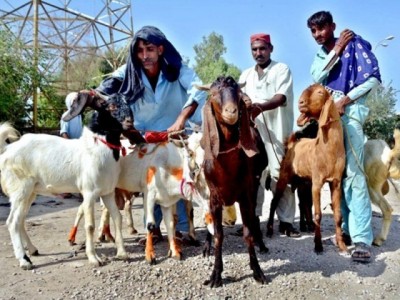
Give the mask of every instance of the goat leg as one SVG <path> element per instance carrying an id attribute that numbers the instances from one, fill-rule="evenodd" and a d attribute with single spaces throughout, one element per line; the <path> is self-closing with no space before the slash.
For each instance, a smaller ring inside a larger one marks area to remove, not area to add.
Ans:
<path id="1" fill-rule="evenodd" d="M 313 197 L 315 226 L 314 243 L 315 245 L 314 250 L 317 254 L 321 254 L 323 251 L 322 239 L 321 232 L 321 227 L 322 215 L 320 199 L 320 190 L 322 185 L 316 185 L 313 181 L 312 190 Z"/>
<path id="2" fill-rule="evenodd" d="M 181 260 L 182 256 L 182 251 L 180 246 L 177 242 L 175 232 L 176 224 L 176 220 L 174 217 L 174 212 L 173 214 L 174 207 L 167 207 L 161 206 L 162 211 L 165 225 L 166 225 L 167 232 L 169 244 L 169 247 L 168 256 L 173 258 L 177 260 Z"/>
<path id="3" fill-rule="evenodd" d="M 222 247 L 224 236 L 222 222 L 222 206 L 220 205 L 214 208 L 211 212 L 214 222 L 214 243 L 215 247 L 214 254 L 215 258 L 213 271 L 209 279 L 204 282 L 204 285 L 208 285 L 212 288 L 222 286 L 222 276 L 221 276 L 223 269 L 222 251 Z M 213 199 L 212 196 L 209 198 Z"/>
<path id="4" fill-rule="evenodd" d="M 124 260 L 128 258 L 128 256 L 125 250 L 123 238 L 122 233 L 122 217 L 120 212 L 116 204 L 115 199 L 115 193 L 113 190 L 113 192 L 109 194 L 102 197 L 104 203 L 106 207 L 109 211 L 115 227 L 115 243 L 117 248 L 117 252 L 116 256 L 118 259 L 122 259 Z"/>
<path id="5" fill-rule="evenodd" d="M 211 247 L 212 237 L 211 233 L 207 231 L 206 239 L 203 248 L 203 257 L 209 257 L 211 252 Z"/>
<path id="6" fill-rule="evenodd" d="M 300 220 L 299 219 L 300 227 L 300 231 L 305 232 L 314 232 L 314 224 L 312 216 L 312 196 L 311 183 L 305 181 L 299 184 L 297 188 L 297 192 L 299 200 L 299 204 Z"/>
<path id="7" fill-rule="evenodd" d="M 341 203 L 341 184 L 340 180 L 334 180 L 330 185 L 331 192 L 332 206 L 335 223 L 335 229 L 337 245 L 338 245 L 340 252 L 345 253 L 347 253 L 347 247 L 345 244 L 342 233 L 341 224 L 342 226 Z"/>
<path id="8" fill-rule="evenodd" d="M 382 227 L 380 232 L 379 235 L 374 238 L 373 243 L 373 244 L 377 246 L 381 246 L 386 239 L 389 232 L 392 216 L 393 209 L 389 203 L 383 196 L 380 191 L 378 192 L 370 188 L 369 187 L 370 196 L 372 203 L 376 204 L 380 209 L 381 210 L 383 219 L 382 220 Z M 378 201 L 375 200 L 378 199 Z"/>
<path id="9" fill-rule="evenodd" d="M 153 241 L 153 237 L 155 228 L 155 224 L 153 223 L 149 223 L 147 226 L 147 230 L 148 230 L 146 239 L 145 256 L 146 261 L 150 263 L 152 265 L 156 264 L 156 258 Z"/>
<path id="10" fill-rule="evenodd" d="M 252 214 L 254 214 L 254 210 L 249 209 L 241 204 L 240 206 L 243 223 L 243 236 L 245 241 L 247 245 L 250 261 L 250 266 L 253 272 L 253 278 L 258 282 L 262 284 L 267 283 L 267 279 L 264 274 L 259 265 L 254 246 L 254 240 L 253 233 L 249 229 L 249 224 L 252 224 L 251 220 L 254 220 L 256 217 Z"/>
<path id="11" fill-rule="evenodd" d="M 254 233 L 255 241 L 259 248 L 260 253 L 268 253 L 269 251 L 269 250 L 264 243 L 260 226 L 260 220 L 258 216 L 255 216 L 254 221 L 255 219 L 254 228 Z"/>

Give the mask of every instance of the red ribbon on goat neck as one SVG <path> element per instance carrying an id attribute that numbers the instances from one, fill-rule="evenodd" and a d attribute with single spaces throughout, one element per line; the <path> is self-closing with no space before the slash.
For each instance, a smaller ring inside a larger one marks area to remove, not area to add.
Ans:
<path id="1" fill-rule="evenodd" d="M 98 139 L 100 141 L 103 143 L 107 146 L 112 149 L 119 150 L 121 151 L 122 156 L 126 156 L 126 148 L 121 145 L 122 146 L 112 144 L 107 142 L 106 140 L 99 137 L 94 137 L 96 143 Z"/>

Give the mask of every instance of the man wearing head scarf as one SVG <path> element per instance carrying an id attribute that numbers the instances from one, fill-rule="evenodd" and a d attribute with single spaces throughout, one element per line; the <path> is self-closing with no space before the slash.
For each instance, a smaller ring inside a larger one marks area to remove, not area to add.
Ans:
<path id="1" fill-rule="evenodd" d="M 343 220 L 342 227 L 344 240 L 349 246 L 353 241 L 355 248 L 352 253 L 352 260 L 360 262 L 369 262 L 372 256 L 370 247 L 373 241 L 372 220 L 372 209 L 363 167 L 364 155 L 364 145 L 366 141 L 366 137 L 363 131 L 363 125 L 368 115 L 369 110 L 365 103 L 368 93 L 380 84 L 381 78 L 377 59 L 371 50 L 371 45 L 366 41 L 348 29 L 342 31 L 339 38 L 335 38 L 334 33 L 336 25 L 330 12 L 326 11 L 321 11 L 314 14 L 306 21 L 312 36 L 321 47 L 315 57 L 311 67 L 311 73 L 315 82 L 323 84 L 327 90 L 331 92 L 341 117 L 342 124 L 344 131 L 344 141 L 346 152 L 346 165 L 342 183 L 342 194 L 341 209 Z"/>
<path id="2" fill-rule="evenodd" d="M 114 72 L 110 78 L 102 82 L 97 90 L 108 95 L 117 92 L 124 97 L 130 107 L 133 114 L 135 128 L 143 133 L 147 141 L 157 141 L 158 134 L 162 133 L 179 131 L 191 127 L 200 126 L 202 121 L 201 112 L 207 97 L 206 93 L 196 89 L 195 84 L 202 85 L 201 81 L 193 70 L 182 63 L 182 57 L 166 37 L 158 28 L 151 26 L 145 26 L 136 33 L 130 46 L 130 52 L 126 64 Z M 188 225 L 183 200 L 180 200 L 177 205 L 179 219 L 176 230 L 188 232 Z M 157 205 L 155 211 L 156 223 L 158 236 L 162 237 L 159 228 L 162 216 L 161 208 Z"/>
<path id="3" fill-rule="evenodd" d="M 83 124 L 82 115 L 80 114 L 73 118 L 69 121 L 63 121 L 64 113 L 61 118 L 60 123 L 60 136 L 67 139 L 78 139 L 81 137 L 83 130 Z M 68 110 L 70 109 L 72 105 L 74 100 L 78 97 L 78 93 L 74 92 L 67 94 L 65 101 L 66 106 Z M 59 195 L 63 198 L 71 198 L 73 195 L 70 193 L 64 193 Z"/>
<path id="4" fill-rule="evenodd" d="M 81 136 L 83 130 L 83 126 L 82 117 L 83 116 L 79 115 L 73 118 L 69 121 L 68 122 L 64 121 L 63 120 L 64 115 L 63 115 L 60 122 L 60 136 L 64 138 L 71 139 L 79 139 Z M 65 102 L 67 109 L 70 109 L 73 102 L 77 97 L 79 93 L 73 92 L 68 94 L 65 100 Z"/>
<path id="5" fill-rule="evenodd" d="M 251 52 L 256 64 L 256 65 L 244 71 L 240 77 L 239 82 L 246 85 L 241 89 L 252 99 L 251 114 L 251 118 L 254 120 L 257 127 L 263 140 L 268 157 L 269 165 L 262 178 L 261 183 L 263 186 L 268 172 L 271 176 L 270 188 L 274 193 L 280 169 L 280 162 L 284 154 L 284 140 L 289 136 L 293 129 L 293 84 L 291 72 L 287 65 L 279 62 L 273 61 L 270 56 L 274 49 L 272 44 L 270 35 L 263 33 L 258 33 L 250 37 Z M 279 229 L 281 233 L 285 234 L 290 237 L 299 237 L 300 234 L 293 226 L 296 209 L 295 197 L 290 188 L 287 187 L 277 209 L 277 214 L 280 221 Z M 257 214 L 259 217 L 262 212 L 262 205 L 265 197 L 264 188 L 260 185 L 258 197 Z M 269 189 L 266 185 L 265 189 Z"/>

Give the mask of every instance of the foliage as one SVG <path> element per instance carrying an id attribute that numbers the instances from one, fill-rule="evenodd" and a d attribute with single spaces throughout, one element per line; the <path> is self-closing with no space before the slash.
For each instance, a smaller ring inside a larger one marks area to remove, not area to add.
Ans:
<path id="1" fill-rule="evenodd" d="M 14 38 L 12 34 L 0 27 L 0 112 L 0 122 L 8 121 L 15 124 L 20 123 L 25 116 L 25 105 L 32 91 L 31 83 L 33 78 L 38 77 L 32 64 L 32 59 L 23 49 L 22 42 Z"/>
<path id="2" fill-rule="evenodd" d="M 204 83 L 210 83 L 214 81 L 217 77 L 222 75 L 226 76 L 228 75 L 232 76 L 236 80 L 238 80 L 241 72 L 239 68 L 232 64 L 227 63 L 223 57 L 222 57 L 225 52 L 226 54 L 226 48 L 224 44 L 223 36 L 213 32 L 207 37 L 203 37 L 202 43 L 194 45 L 194 50 L 196 54 L 195 59 L 195 64 L 194 68 L 196 72 L 200 78 Z"/>
<path id="3" fill-rule="evenodd" d="M 126 46 L 121 48 L 114 51 L 107 51 L 104 56 L 104 58 L 100 60 L 99 70 L 102 75 L 107 75 L 111 73 L 124 64 L 125 64 L 129 51 L 128 52 L 129 46 L 129 42 Z"/>
<path id="4" fill-rule="evenodd" d="M 367 100 L 367 105 L 370 110 L 369 115 L 364 125 L 364 130 L 369 139 L 382 139 L 389 143 L 391 142 L 394 128 L 397 126 L 400 120 L 399 116 L 395 113 L 396 97 L 398 92 L 390 85 L 386 86 L 381 85 L 369 94 Z"/>

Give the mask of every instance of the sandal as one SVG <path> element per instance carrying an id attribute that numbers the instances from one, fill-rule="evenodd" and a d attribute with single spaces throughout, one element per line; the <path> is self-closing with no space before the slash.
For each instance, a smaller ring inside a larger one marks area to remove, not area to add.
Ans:
<path id="1" fill-rule="evenodd" d="M 365 263 L 367 263 L 371 261 L 371 254 L 370 247 L 364 243 L 355 243 L 355 248 L 352 252 L 351 256 L 353 261 Z"/>

